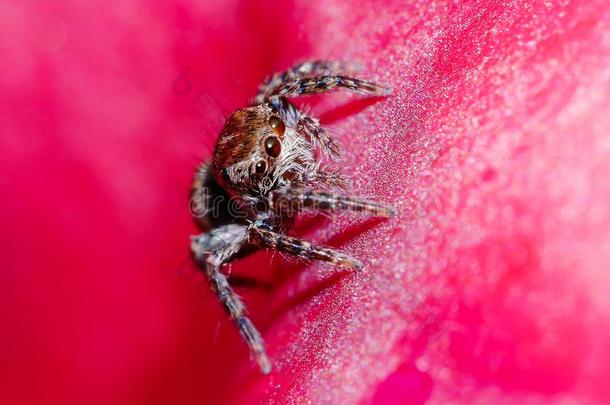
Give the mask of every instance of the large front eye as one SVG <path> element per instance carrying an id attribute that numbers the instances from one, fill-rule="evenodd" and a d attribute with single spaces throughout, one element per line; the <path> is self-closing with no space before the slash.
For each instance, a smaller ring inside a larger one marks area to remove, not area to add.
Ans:
<path id="1" fill-rule="evenodd" d="M 269 124 L 275 133 L 280 137 L 284 136 L 285 130 L 285 125 L 284 123 L 279 117 L 275 116 L 271 116 L 269 119 Z"/>
<path id="2" fill-rule="evenodd" d="M 256 174 L 260 176 L 264 175 L 267 169 L 267 165 L 265 161 L 263 160 L 259 160 L 255 165 L 255 170 Z"/>
<path id="3" fill-rule="evenodd" d="M 270 156 L 274 158 L 276 158 L 280 155 L 281 151 L 281 144 L 278 138 L 274 136 L 270 136 L 265 139 L 264 145 L 266 153 Z"/>

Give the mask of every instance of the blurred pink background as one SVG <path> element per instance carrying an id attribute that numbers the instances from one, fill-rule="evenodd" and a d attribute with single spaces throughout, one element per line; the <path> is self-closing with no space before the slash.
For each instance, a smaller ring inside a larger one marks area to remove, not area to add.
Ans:
<path id="1" fill-rule="evenodd" d="M 4 404 L 62 403 L 179 404 L 284 403 L 401 404 L 442 403 L 608 403 L 610 399 L 610 203 L 610 7 L 607 1 L 294 1 L 0 1 L 0 402 Z M 365 261 L 363 274 L 334 276 L 324 265 L 291 263 L 262 252 L 230 267 L 233 273 L 254 278 L 269 286 L 239 290 L 268 344 L 276 370 L 263 377 L 249 359 L 247 349 L 207 287 L 188 262 L 188 237 L 196 231 L 188 212 L 188 187 L 198 161 L 208 158 L 224 115 L 248 102 L 264 76 L 311 57 L 362 61 L 364 76 L 393 86 L 393 96 L 373 103 L 342 94 L 304 100 L 347 148 L 347 164 L 357 193 L 397 205 L 400 215 L 388 222 L 347 215 L 303 220 L 296 231 L 301 236 L 344 249 Z"/>

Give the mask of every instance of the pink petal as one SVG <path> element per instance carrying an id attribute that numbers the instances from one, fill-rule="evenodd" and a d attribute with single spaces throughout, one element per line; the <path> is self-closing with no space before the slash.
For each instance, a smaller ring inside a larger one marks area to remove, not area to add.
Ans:
<path id="1" fill-rule="evenodd" d="M 2 59 L 0 123 L 1 269 L 0 399 L 2 403 L 377 403 L 609 402 L 610 346 L 610 233 L 609 141 L 610 125 L 610 11 L 605 1 L 513 2 L 311 2 L 296 5 L 278 1 L 109 3 L 24 1 L 5 3 L 0 10 L 0 52 Z M 334 275 L 326 265 L 293 263 L 262 253 L 234 264 L 230 271 L 271 283 L 272 289 L 240 289 L 266 340 L 276 369 L 267 378 L 258 372 L 240 338 L 203 281 L 188 263 L 188 236 L 196 232 L 188 212 L 188 187 L 199 159 L 208 157 L 224 115 L 247 102 L 264 76 L 309 57 L 362 61 L 363 75 L 394 87 L 389 99 L 366 101 L 340 94 L 306 100 L 347 148 L 347 163 L 358 193 L 397 205 L 399 217 L 385 222 L 342 214 L 335 221 L 306 217 L 297 228 L 299 235 L 343 248 L 364 261 L 366 270 L 356 275 Z"/>

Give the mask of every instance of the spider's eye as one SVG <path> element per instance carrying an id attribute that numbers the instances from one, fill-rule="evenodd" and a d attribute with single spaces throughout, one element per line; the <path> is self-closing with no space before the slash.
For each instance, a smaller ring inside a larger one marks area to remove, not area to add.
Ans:
<path id="1" fill-rule="evenodd" d="M 222 169 L 221 174 L 222 177 L 225 182 L 230 182 L 230 177 L 227 168 L 223 168 L 225 169 Z"/>
<path id="2" fill-rule="evenodd" d="M 265 161 L 263 160 L 261 160 L 257 162 L 255 166 L 255 171 L 257 175 L 262 175 L 266 172 L 267 168 L 267 165 Z"/>
<path id="3" fill-rule="evenodd" d="M 285 129 L 285 125 L 284 123 L 279 117 L 275 116 L 271 116 L 269 119 L 269 124 L 275 133 L 280 137 L 284 136 Z"/>
<path id="4" fill-rule="evenodd" d="M 281 144 L 278 138 L 274 136 L 270 136 L 265 139 L 264 144 L 265 150 L 268 155 L 274 158 L 276 158 L 280 155 L 281 151 Z"/>

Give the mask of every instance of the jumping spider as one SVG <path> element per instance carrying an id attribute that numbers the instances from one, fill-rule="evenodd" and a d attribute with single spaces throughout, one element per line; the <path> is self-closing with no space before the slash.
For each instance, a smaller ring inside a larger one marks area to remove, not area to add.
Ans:
<path id="1" fill-rule="evenodd" d="M 231 317 L 263 373 L 270 373 L 271 367 L 261 336 L 246 314 L 245 306 L 233 290 L 222 270 L 227 263 L 259 248 L 270 248 L 298 258 L 324 261 L 343 269 L 357 270 L 362 268 L 361 262 L 337 250 L 285 235 L 292 227 L 299 212 L 306 209 L 329 211 L 349 210 L 365 212 L 382 217 L 391 217 L 394 213 L 393 209 L 378 203 L 340 194 L 337 190 L 345 187 L 346 181 L 343 176 L 323 167 L 317 161 L 319 149 L 330 161 L 336 161 L 340 154 L 340 146 L 329 135 L 316 119 L 300 110 L 286 98 L 325 92 L 335 89 L 344 89 L 357 93 L 376 96 L 388 95 L 391 90 L 371 82 L 349 77 L 340 73 L 351 70 L 349 65 L 340 62 L 310 61 L 273 76 L 264 83 L 249 107 L 238 109 L 228 117 L 216 143 L 211 164 L 204 164 L 197 170 L 191 196 L 191 203 L 195 208 L 198 223 L 206 232 L 192 237 L 191 248 L 196 263 L 203 269 L 212 289 Z"/>

